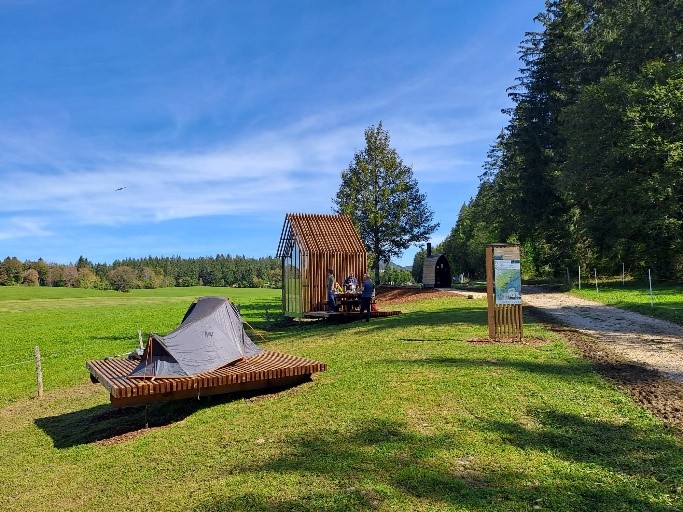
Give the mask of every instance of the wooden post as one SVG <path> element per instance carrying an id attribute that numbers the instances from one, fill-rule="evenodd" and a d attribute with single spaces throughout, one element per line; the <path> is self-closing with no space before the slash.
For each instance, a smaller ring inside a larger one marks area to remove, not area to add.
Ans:
<path id="1" fill-rule="evenodd" d="M 41 357 L 39 347 L 35 345 L 34 353 L 35 351 L 36 369 L 36 373 L 38 393 L 38 397 L 41 398 L 43 397 L 43 381 L 41 361 Z"/>
<path id="2" fill-rule="evenodd" d="M 488 319 L 489 337 L 493 340 L 496 336 L 495 328 L 494 305 L 494 291 L 493 284 L 494 286 L 493 265 L 493 246 L 486 246 L 486 255 L 485 259 L 486 267 L 487 296 L 488 308 Z"/>
<path id="3" fill-rule="evenodd" d="M 579 264 L 578 269 L 578 289 L 581 290 L 581 267 Z"/>

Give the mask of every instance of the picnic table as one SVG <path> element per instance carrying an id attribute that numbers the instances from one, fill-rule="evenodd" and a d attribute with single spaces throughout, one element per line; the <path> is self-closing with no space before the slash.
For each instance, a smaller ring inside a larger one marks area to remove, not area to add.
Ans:
<path id="1" fill-rule="evenodd" d="M 351 291 L 339 292 L 335 294 L 336 303 L 339 307 L 339 311 L 351 312 L 356 311 L 360 311 L 361 297 L 361 290 Z M 374 296 L 371 301 L 371 307 L 376 304 Z"/>
<path id="2" fill-rule="evenodd" d="M 346 291 L 344 292 L 338 292 L 335 296 L 336 301 L 339 307 L 339 311 L 358 311 L 360 308 L 360 301 L 361 291 Z"/>

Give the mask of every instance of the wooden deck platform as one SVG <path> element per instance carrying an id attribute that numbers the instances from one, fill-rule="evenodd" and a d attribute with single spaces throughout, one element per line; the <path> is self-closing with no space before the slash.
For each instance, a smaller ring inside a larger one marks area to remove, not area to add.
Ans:
<path id="1" fill-rule="evenodd" d="M 313 373 L 326 370 L 326 364 L 301 357 L 270 351 L 265 351 L 260 354 L 219 369 L 189 377 L 161 378 L 128 378 L 129 373 L 137 366 L 137 361 L 126 359 L 111 359 L 86 361 L 92 383 L 101 383 L 109 392 L 112 405 L 120 407 L 195 397 L 274 387 L 282 387 L 298 384 L 309 380 Z"/>
<path id="2" fill-rule="evenodd" d="M 359 311 L 340 311 L 336 312 L 318 311 L 311 311 L 303 314 L 303 318 L 316 318 L 337 319 L 346 321 L 357 320 L 362 318 Z M 387 311 L 384 310 L 380 311 L 371 311 L 371 318 L 393 316 L 401 314 L 401 311 Z"/>

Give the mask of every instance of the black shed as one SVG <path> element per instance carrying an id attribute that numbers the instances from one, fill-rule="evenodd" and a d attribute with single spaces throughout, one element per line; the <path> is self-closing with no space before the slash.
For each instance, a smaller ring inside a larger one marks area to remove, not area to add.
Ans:
<path id="1" fill-rule="evenodd" d="M 451 288 L 452 277 L 449 262 L 444 254 L 431 254 L 431 244 L 427 242 L 427 252 L 423 268 L 423 287 L 428 288 Z"/>

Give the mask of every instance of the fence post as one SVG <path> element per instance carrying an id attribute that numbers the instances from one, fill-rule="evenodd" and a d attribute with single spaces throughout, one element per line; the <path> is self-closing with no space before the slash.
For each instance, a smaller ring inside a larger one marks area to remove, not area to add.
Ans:
<path id="1" fill-rule="evenodd" d="M 36 374 L 38 393 L 38 397 L 41 398 L 43 397 L 43 377 L 42 372 L 41 357 L 40 353 L 39 346 L 35 346 L 34 353 L 35 353 L 36 369 Z"/>
<path id="2" fill-rule="evenodd" d="M 597 276 L 597 271 L 595 268 L 594 271 L 595 281 L 596 293 L 599 293 L 598 287 Z"/>
<path id="3" fill-rule="evenodd" d="M 579 264 L 578 269 L 578 289 L 581 290 L 581 267 Z"/>
<path id="4" fill-rule="evenodd" d="M 650 302 L 652 308 L 653 306 L 653 301 L 652 286 L 651 273 L 651 269 L 648 269 L 649 288 L 650 296 Z"/>

